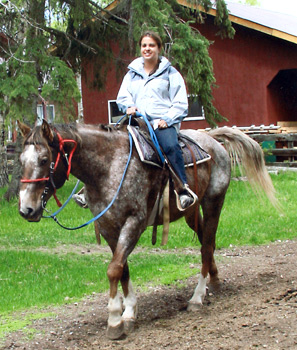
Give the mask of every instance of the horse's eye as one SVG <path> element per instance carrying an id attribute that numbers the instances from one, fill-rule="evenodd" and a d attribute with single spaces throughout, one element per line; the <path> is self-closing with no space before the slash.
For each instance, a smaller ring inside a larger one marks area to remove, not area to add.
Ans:
<path id="1" fill-rule="evenodd" d="M 46 164 L 48 159 L 46 158 L 45 158 L 41 160 L 40 165 L 42 166 Z"/>

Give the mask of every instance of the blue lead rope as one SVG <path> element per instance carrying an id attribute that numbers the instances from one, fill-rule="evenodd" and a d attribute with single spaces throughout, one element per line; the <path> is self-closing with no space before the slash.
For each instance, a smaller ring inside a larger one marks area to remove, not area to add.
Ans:
<path id="1" fill-rule="evenodd" d="M 63 225 L 59 222 L 56 216 L 69 201 L 74 193 L 78 185 L 78 182 L 76 185 L 70 196 L 63 206 L 58 211 L 53 214 L 49 216 L 45 216 L 44 218 L 51 218 L 60 226 L 65 229 L 70 230 L 76 230 L 84 227 L 92 223 L 98 219 L 106 213 L 114 203 L 122 186 L 132 155 L 133 146 L 133 142 L 131 134 L 129 132 L 129 143 L 130 147 L 129 156 L 122 176 L 121 181 L 115 194 L 113 198 L 106 208 L 101 212 L 97 215 L 85 223 L 79 226 L 70 228 Z M 129 125 L 131 120 L 131 116 L 130 115 L 129 123 Z"/>
<path id="2" fill-rule="evenodd" d="M 77 188 L 80 182 L 80 180 L 77 180 L 77 182 L 75 186 L 70 195 L 63 205 L 55 212 L 49 216 L 43 216 L 43 218 L 52 218 L 54 217 L 62 211 L 66 206 L 69 202 L 76 191 Z"/>
<path id="3" fill-rule="evenodd" d="M 115 194 L 111 201 L 105 209 L 97 215 L 85 223 L 79 226 L 70 228 L 63 225 L 58 221 L 57 216 L 68 203 L 71 199 L 77 188 L 80 181 L 78 180 L 71 194 L 62 207 L 52 214 L 48 216 L 43 216 L 43 218 L 51 218 L 60 226 L 65 229 L 70 230 L 76 230 L 84 227 L 92 223 L 98 219 L 106 213 L 114 203 L 122 186 L 125 177 L 132 155 L 133 144 L 133 140 L 131 135 L 129 132 L 129 143 L 130 147 L 129 156 L 122 176 L 121 181 Z M 142 117 L 146 123 L 152 140 L 158 153 L 163 164 L 165 161 L 156 136 L 152 126 L 148 120 L 147 117 L 143 115 L 136 111 L 136 117 Z M 131 114 L 129 117 L 129 126 L 131 123 Z M 116 123 L 118 124 L 126 115 L 125 115 Z"/>

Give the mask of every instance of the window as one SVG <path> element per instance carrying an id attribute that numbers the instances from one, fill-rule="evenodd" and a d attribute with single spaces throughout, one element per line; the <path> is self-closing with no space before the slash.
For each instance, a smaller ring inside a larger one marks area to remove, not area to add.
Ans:
<path id="1" fill-rule="evenodd" d="M 197 96 L 198 95 L 188 95 L 188 99 L 189 105 L 188 115 L 184 120 L 184 121 L 203 120 L 205 119 L 203 107 L 200 102 Z"/>
<path id="2" fill-rule="evenodd" d="M 47 105 L 46 108 L 46 119 L 49 123 L 53 123 L 55 118 L 55 112 L 54 105 Z M 43 110 L 43 106 L 42 104 L 38 104 L 37 107 L 37 123 L 40 124 L 41 124 L 43 119 L 44 119 Z"/>
<path id="3" fill-rule="evenodd" d="M 116 100 L 108 100 L 108 114 L 109 122 L 110 124 L 114 124 L 118 122 L 118 121 L 123 115 L 124 114 L 120 111 L 119 110 L 117 105 Z"/>

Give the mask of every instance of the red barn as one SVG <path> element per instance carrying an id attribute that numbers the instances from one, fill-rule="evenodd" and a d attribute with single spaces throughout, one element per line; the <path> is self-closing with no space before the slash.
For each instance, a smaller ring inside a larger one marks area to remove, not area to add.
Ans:
<path id="1" fill-rule="evenodd" d="M 209 53 L 213 61 L 214 71 L 217 87 L 213 90 L 214 104 L 218 111 L 229 120 L 222 124 L 231 126 L 235 125 L 240 126 L 276 124 L 280 121 L 297 121 L 297 18 L 295 17 L 249 6 L 226 1 L 230 14 L 230 18 L 236 31 L 235 39 L 222 39 L 216 35 L 217 29 L 212 22 L 217 10 L 213 9 L 206 15 L 205 23 L 197 26 L 202 34 L 209 40 L 214 42 L 210 47 Z M 117 76 L 115 67 L 111 67 L 108 74 L 104 91 L 91 90 L 86 82 L 92 74 L 92 66 L 89 62 L 86 70 L 89 77 L 82 76 L 83 115 L 86 123 L 107 123 L 112 121 L 111 116 L 117 113 L 113 110 L 117 94 L 122 78 Z M 194 110 L 191 117 L 182 123 L 182 128 L 204 128 L 208 126 L 203 117 L 203 113 Z M 109 6 L 109 10 L 114 10 L 122 1 L 115 1 Z M 185 0 L 177 0 L 181 5 L 191 7 L 190 2 Z M 127 64 L 134 58 L 130 56 L 127 60 Z"/>

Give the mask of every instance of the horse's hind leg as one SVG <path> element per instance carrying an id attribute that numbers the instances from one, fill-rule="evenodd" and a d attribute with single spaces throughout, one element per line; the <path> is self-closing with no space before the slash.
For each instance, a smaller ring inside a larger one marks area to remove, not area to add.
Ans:
<path id="1" fill-rule="evenodd" d="M 214 258 L 215 242 L 216 233 L 218 225 L 220 215 L 225 196 L 223 195 L 214 199 L 208 201 L 205 197 L 202 204 L 203 212 L 203 228 L 201 253 L 202 259 L 202 267 L 197 286 L 193 295 L 189 302 L 188 310 L 193 310 L 198 306 L 202 305 L 204 298 L 206 294 L 206 283 L 208 274 L 210 274 L 210 283 L 213 287 L 217 288 L 219 284 L 218 272 Z"/>
<path id="2" fill-rule="evenodd" d="M 185 217 L 186 222 L 191 229 L 197 234 L 200 244 L 202 244 L 203 236 L 203 219 L 200 212 L 200 206 L 199 206 L 194 209 L 195 211 L 195 212 L 190 214 L 186 214 Z"/>

